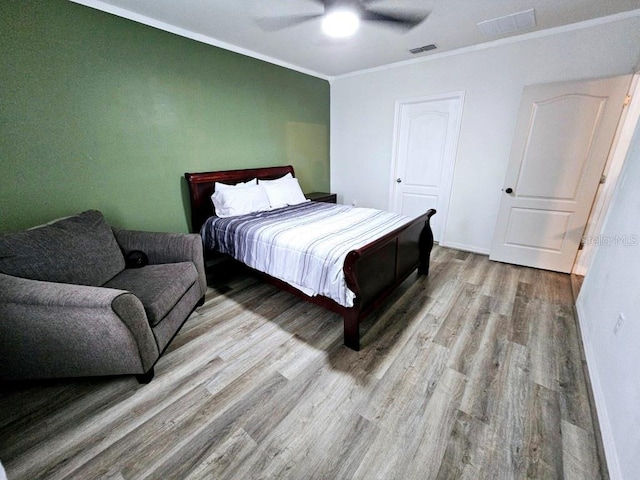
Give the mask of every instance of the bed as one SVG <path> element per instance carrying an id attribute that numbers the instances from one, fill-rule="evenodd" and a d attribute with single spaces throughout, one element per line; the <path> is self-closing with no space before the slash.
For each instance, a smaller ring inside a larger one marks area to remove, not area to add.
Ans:
<path id="1" fill-rule="evenodd" d="M 310 295 L 283 280 L 267 274 L 263 272 L 259 272 L 266 280 L 280 288 L 342 316 L 344 325 L 344 344 L 357 352 L 360 348 L 360 323 L 370 313 L 384 302 L 395 289 L 417 269 L 419 275 L 428 275 L 430 254 L 433 244 L 433 235 L 430 225 L 430 219 L 436 212 L 433 208 L 423 214 L 387 232 L 363 246 L 347 252 L 341 269 L 343 273 L 346 286 L 353 295 L 348 305 L 324 295 Z M 293 166 L 272 167 L 184 174 L 189 188 L 191 212 L 191 231 L 200 234 L 208 219 L 215 214 L 211 199 L 215 183 L 236 184 L 256 178 L 260 180 L 271 180 L 280 178 L 288 174 L 294 175 Z M 215 253 L 207 249 L 207 254 Z"/>

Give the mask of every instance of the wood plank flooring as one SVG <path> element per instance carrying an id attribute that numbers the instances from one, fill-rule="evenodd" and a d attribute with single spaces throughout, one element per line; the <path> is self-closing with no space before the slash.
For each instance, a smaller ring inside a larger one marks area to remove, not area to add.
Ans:
<path id="1" fill-rule="evenodd" d="M 596 479 L 608 476 L 598 461 L 595 435 L 573 313 L 570 276 L 492 262 L 483 256 L 437 247 L 433 252 L 429 278 L 410 277 L 383 308 L 365 321 L 362 351 L 356 353 L 342 346 L 342 319 L 261 282 L 238 268 L 212 280 L 205 304 L 192 315 L 156 366 L 156 377 L 148 386 L 139 385 L 133 376 L 0 384 L 0 458 L 10 479 L 368 479 Z"/>

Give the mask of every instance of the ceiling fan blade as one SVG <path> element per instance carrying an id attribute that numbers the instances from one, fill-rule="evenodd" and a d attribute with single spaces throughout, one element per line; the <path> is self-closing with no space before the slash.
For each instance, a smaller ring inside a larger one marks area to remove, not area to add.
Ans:
<path id="1" fill-rule="evenodd" d="M 277 31 L 313 20 L 317 18 L 321 18 L 324 14 L 311 14 L 309 15 L 296 15 L 277 17 L 265 17 L 257 19 L 256 22 L 264 31 Z"/>
<path id="2" fill-rule="evenodd" d="M 365 21 L 370 21 L 383 22 L 388 25 L 406 30 L 413 28 L 421 23 L 428 17 L 429 13 L 415 14 L 392 14 L 377 12 L 370 10 L 366 10 L 361 14 L 361 19 Z"/>

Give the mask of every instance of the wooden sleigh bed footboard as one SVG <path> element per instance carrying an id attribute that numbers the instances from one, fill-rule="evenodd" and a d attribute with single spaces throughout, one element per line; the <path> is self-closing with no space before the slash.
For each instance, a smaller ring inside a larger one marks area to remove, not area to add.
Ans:
<path id="1" fill-rule="evenodd" d="M 257 272 L 268 282 L 305 300 L 337 313 L 343 317 L 344 325 L 344 344 L 354 350 L 360 350 L 360 323 L 371 311 L 380 306 L 403 281 L 417 269 L 419 274 L 427 275 L 429 271 L 429 258 L 433 243 L 433 235 L 429 219 L 437 212 L 431 209 L 422 215 L 368 244 L 347 254 L 343 268 L 347 286 L 355 294 L 354 305 L 350 307 L 343 306 L 328 297 L 320 296 L 309 296 L 285 282 L 262 272 Z M 204 222 L 214 213 L 210 198 L 213 192 L 215 182 L 234 184 L 254 179 L 273 179 L 289 173 L 294 174 L 293 167 L 287 166 L 199 173 L 186 173 L 185 177 L 189 185 L 191 208 L 191 232 L 199 232 Z"/>
<path id="2" fill-rule="evenodd" d="M 411 222 L 395 230 L 375 241 L 359 249 L 349 252 L 343 268 L 347 285 L 356 295 L 353 308 L 343 307 L 342 315 L 344 320 L 344 341 L 346 346 L 358 351 L 360 347 L 359 325 L 361 321 L 374 309 L 380 306 L 403 281 L 417 269 L 419 275 L 428 275 L 430 254 L 433 246 L 433 235 L 429 220 L 436 212 L 433 208 L 416 218 Z"/>

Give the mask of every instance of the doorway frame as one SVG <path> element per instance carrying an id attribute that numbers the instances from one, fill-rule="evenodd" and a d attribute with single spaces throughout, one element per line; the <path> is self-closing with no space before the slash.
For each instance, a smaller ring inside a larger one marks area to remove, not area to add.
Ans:
<path id="1" fill-rule="evenodd" d="M 446 247 L 446 233 L 448 221 L 448 215 L 451 198 L 453 182 L 458 154 L 461 129 L 464 112 L 464 103 L 466 91 L 462 90 L 458 91 L 397 99 L 395 102 L 395 108 L 393 132 L 392 155 L 389 180 L 390 184 L 388 203 L 388 210 L 393 211 L 397 186 L 395 179 L 397 178 L 397 167 L 399 159 L 400 133 L 402 110 L 404 106 L 435 101 L 446 100 L 459 100 L 458 117 L 453 131 L 454 141 L 449 177 L 446 181 L 446 190 L 442 196 L 444 208 L 438 210 L 437 214 L 442 219 L 441 239 L 438 243 Z"/>
<path id="2" fill-rule="evenodd" d="M 605 181 L 597 191 L 583 236 L 584 239 L 592 239 L 597 240 L 597 236 L 601 233 L 615 192 L 617 188 L 619 177 L 628 153 L 636 126 L 640 120 L 640 73 L 633 73 L 628 93 L 631 98 L 630 103 L 624 106 L 606 163 L 603 172 Z M 586 275 L 596 250 L 597 241 L 585 241 L 582 249 L 578 251 L 571 273 L 582 276 Z"/>

